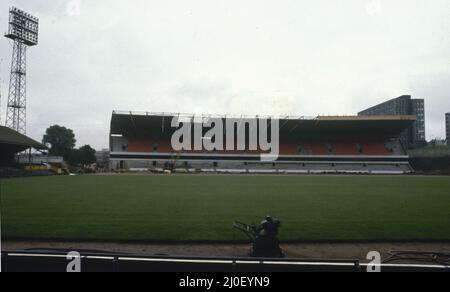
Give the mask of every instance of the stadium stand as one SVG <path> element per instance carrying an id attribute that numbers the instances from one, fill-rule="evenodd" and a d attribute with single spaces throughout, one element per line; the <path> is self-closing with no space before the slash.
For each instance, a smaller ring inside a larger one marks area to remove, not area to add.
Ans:
<path id="1" fill-rule="evenodd" d="M 16 162 L 16 158 L 17 154 L 29 149 L 45 150 L 47 147 L 40 143 L 11 129 L 1 126 L 0 127 L 0 178 L 17 177 L 27 176 L 34 175 L 46 175 L 49 173 L 46 171 L 37 171 L 32 174 L 24 169 L 23 167 Z"/>
<path id="2" fill-rule="evenodd" d="M 15 155 L 28 149 L 32 148 L 40 150 L 48 149 L 44 145 L 36 141 L 13 130 L 6 127 L 0 126 L 0 165 L 7 165 L 14 162 Z"/>
<path id="3" fill-rule="evenodd" d="M 111 168 L 117 170 L 162 171 L 167 170 L 189 172 L 250 173 L 374 173 L 399 174 L 412 172 L 407 155 L 399 139 L 401 133 L 415 121 L 413 116 L 333 117 L 299 118 L 289 117 L 279 118 L 280 130 L 280 154 L 277 160 L 269 163 L 261 161 L 262 150 L 247 150 L 222 151 L 190 150 L 174 151 L 171 144 L 171 136 L 177 129 L 171 127 L 171 120 L 181 114 L 124 112 L 113 112 L 111 122 L 110 138 Z M 237 119 L 237 117 L 209 116 L 213 118 L 220 118 L 224 119 L 229 118 Z M 194 120 L 194 115 L 183 115 L 186 119 Z M 238 117 L 243 120 L 251 117 Z"/>

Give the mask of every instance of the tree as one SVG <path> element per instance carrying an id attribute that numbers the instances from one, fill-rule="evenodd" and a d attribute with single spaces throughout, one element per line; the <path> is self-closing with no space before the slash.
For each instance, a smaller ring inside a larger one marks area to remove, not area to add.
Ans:
<path id="1" fill-rule="evenodd" d="M 43 143 L 52 145 L 49 151 L 49 155 L 59 156 L 63 156 L 65 160 L 68 158 L 72 150 L 74 149 L 76 141 L 74 133 L 72 130 L 58 125 L 50 126 L 46 131 L 46 133 L 43 138 Z"/>
<path id="2" fill-rule="evenodd" d="M 96 151 L 88 145 L 84 145 L 86 146 L 83 146 L 78 149 L 74 149 L 71 151 L 69 156 L 67 160 L 68 163 L 73 166 L 84 166 L 96 163 L 96 159 L 95 155 Z"/>
<path id="3" fill-rule="evenodd" d="M 72 166 L 80 166 L 82 158 L 81 157 L 81 152 L 77 149 L 72 149 L 70 153 L 66 160 L 67 163 Z"/>
<path id="4" fill-rule="evenodd" d="M 96 153 L 96 152 L 90 145 L 86 145 L 81 147 L 80 147 L 78 151 L 81 153 L 81 164 L 84 165 L 88 165 L 96 163 L 97 160 L 95 155 Z"/>

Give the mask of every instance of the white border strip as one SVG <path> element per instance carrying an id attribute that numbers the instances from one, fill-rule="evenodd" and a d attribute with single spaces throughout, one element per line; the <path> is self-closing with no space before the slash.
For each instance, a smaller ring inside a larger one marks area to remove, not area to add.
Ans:
<path id="1" fill-rule="evenodd" d="M 230 260 L 198 260 L 178 259 L 167 259 L 147 258 L 139 258 L 123 257 L 119 257 L 118 260 L 127 261 L 138 261 L 155 262 L 159 262 L 180 263 L 195 263 L 216 264 L 231 264 L 235 263 L 234 261 Z"/>
<path id="2" fill-rule="evenodd" d="M 370 266 L 375 267 L 382 267 L 380 268 L 387 267 L 395 267 L 416 268 L 420 268 L 439 269 L 450 269 L 450 266 L 440 265 L 430 265 L 410 264 L 378 264 L 380 265 L 374 264 L 360 264 L 360 266 L 366 267 L 370 265 Z"/>
<path id="3" fill-rule="evenodd" d="M 299 262 L 291 261 L 293 262 L 283 261 L 256 261 L 247 260 L 249 261 L 241 260 L 215 260 L 173 259 L 151 258 L 118 257 L 118 261 L 132 261 L 137 262 L 141 261 L 148 262 L 177 263 L 187 263 L 210 264 L 237 264 L 260 265 L 275 265 L 298 266 L 324 266 L 347 267 L 356 267 L 355 263 L 324 262 L 305 262 L 301 261 Z M 384 268 L 382 267 L 403 268 L 415 268 L 438 269 L 450 269 L 450 266 L 442 265 L 432 265 L 410 264 L 372 264 L 362 263 L 358 265 L 361 267 L 374 266 Z M 66 258 L 66 255 L 44 254 L 32 254 L 12 253 L 8 253 L 8 256 L 15 257 L 25 257 L 48 258 Z M 116 257 L 103 256 L 81 256 L 82 259 L 93 259 L 114 260 Z"/>

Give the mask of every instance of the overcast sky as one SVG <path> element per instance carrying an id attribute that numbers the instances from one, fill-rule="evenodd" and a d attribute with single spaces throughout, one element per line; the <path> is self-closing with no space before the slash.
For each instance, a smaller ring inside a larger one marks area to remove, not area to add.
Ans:
<path id="1" fill-rule="evenodd" d="M 56 123 L 74 129 L 79 145 L 90 144 L 97 149 L 108 147 L 108 135 L 111 112 L 115 109 L 160 112 L 255 114 L 286 114 L 302 116 L 331 115 L 352 115 L 372 105 L 405 94 L 426 99 L 427 138 L 445 137 L 444 112 L 450 112 L 450 1 L 446 0 L 275 0 L 181 0 L 177 1 L 121 0 L 1 0 L 0 5 L 0 32 L 7 32 L 8 8 L 13 5 L 40 17 L 40 44 L 28 52 L 28 135 L 41 141 L 46 128 Z M 4 123 L 12 46 L 6 38 L 0 39 L 1 78 L 1 118 Z"/>

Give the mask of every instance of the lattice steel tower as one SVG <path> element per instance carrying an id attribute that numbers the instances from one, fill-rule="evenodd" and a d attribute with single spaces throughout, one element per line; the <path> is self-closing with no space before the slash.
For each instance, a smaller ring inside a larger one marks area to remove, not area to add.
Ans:
<path id="1" fill-rule="evenodd" d="M 9 20 L 9 28 L 8 32 L 5 36 L 13 41 L 13 51 L 8 99 L 7 105 L 6 122 L 6 126 L 22 134 L 26 134 L 26 56 L 27 48 L 38 45 L 38 37 L 39 19 L 14 7 L 10 9 Z"/>

